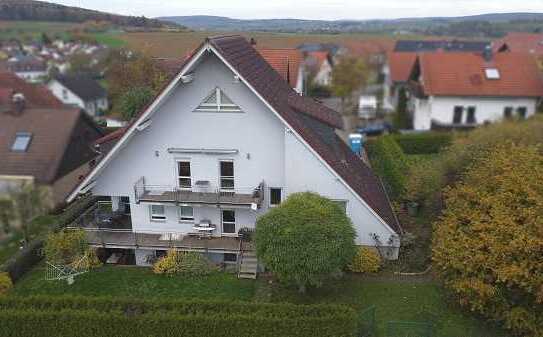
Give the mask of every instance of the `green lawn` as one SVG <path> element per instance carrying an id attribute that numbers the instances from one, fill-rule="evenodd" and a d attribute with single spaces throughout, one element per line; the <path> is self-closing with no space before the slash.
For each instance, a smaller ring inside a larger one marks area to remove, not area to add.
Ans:
<path id="1" fill-rule="evenodd" d="M 114 296 L 119 297 L 153 298 L 162 297 L 173 299 L 190 298 L 228 300 L 249 300 L 253 297 L 255 286 L 254 282 L 243 280 L 238 280 L 235 275 L 219 273 L 203 278 L 186 278 L 175 276 L 155 275 L 149 268 L 106 266 L 76 277 L 76 281 L 73 285 L 69 285 L 64 281 L 45 281 L 44 264 L 36 268 L 19 281 L 11 294 L 24 296 L 45 294 L 50 295 Z"/>
<path id="2" fill-rule="evenodd" d="M 105 45 L 111 48 L 119 48 L 125 46 L 127 43 L 123 40 L 114 34 L 110 33 L 97 33 L 95 34 L 91 34 L 92 37 L 95 38 L 98 43 Z"/>
<path id="3" fill-rule="evenodd" d="M 9 295 L 24 296 L 45 294 L 54 295 L 114 296 L 122 297 L 153 298 L 162 297 L 172 299 L 188 298 L 272 302 L 289 302 L 299 304 L 346 304 L 360 311 L 375 305 L 378 336 L 384 336 L 385 326 L 389 320 L 425 321 L 434 323 L 437 327 L 435 337 L 492 337 L 506 336 L 503 332 L 482 323 L 484 321 L 463 314 L 462 310 L 449 304 L 439 285 L 429 281 L 408 281 L 365 278 L 354 275 L 347 275 L 344 279 L 329 282 L 319 289 L 311 289 L 306 295 L 301 295 L 294 289 L 272 284 L 265 280 L 252 281 L 248 280 L 238 280 L 235 275 L 220 273 L 201 278 L 185 278 L 178 276 L 155 275 L 149 268 L 106 266 L 77 277 L 75 283 L 70 286 L 64 281 L 44 281 L 44 266 L 40 265 L 18 282 Z"/>

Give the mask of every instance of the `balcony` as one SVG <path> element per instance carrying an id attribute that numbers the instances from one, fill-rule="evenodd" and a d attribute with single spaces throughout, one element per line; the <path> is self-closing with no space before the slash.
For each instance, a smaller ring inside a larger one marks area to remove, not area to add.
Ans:
<path id="1" fill-rule="evenodd" d="M 132 228 L 129 204 L 121 203 L 119 205 L 119 210 L 115 211 L 112 210 L 112 205 L 111 201 L 99 201 L 90 207 L 68 226 L 69 229 L 77 228 L 86 229 L 103 229 L 105 228 L 115 230 L 132 230 Z"/>
<path id="2" fill-rule="evenodd" d="M 187 188 L 180 188 L 171 186 L 151 185 L 145 183 L 145 178 L 141 177 L 134 185 L 135 199 L 137 203 L 144 202 L 159 202 L 172 203 L 193 204 L 216 205 L 220 204 L 238 206 L 247 206 L 255 209 L 261 206 L 264 198 L 264 182 L 260 183 L 256 188 L 235 188 L 223 189 L 212 186 L 206 181 L 197 181 L 196 184 Z"/>

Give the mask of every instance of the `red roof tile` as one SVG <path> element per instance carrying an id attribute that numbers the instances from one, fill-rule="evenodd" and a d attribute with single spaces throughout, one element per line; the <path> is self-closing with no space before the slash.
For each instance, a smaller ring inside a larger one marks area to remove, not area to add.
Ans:
<path id="1" fill-rule="evenodd" d="M 389 52 L 388 55 L 388 63 L 389 67 L 390 75 L 392 82 L 407 82 L 414 66 L 417 58 L 417 53 L 401 52 Z"/>
<path id="2" fill-rule="evenodd" d="M 535 59 L 533 55 L 518 53 L 498 53 L 494 55 L 491 61 L 487 62 L 480 54 L 468 53 L 448 53 L 439 52 L 421 54 L 418 58 L 423 79 L 422 84 L 425 95 L 460 96 L 497 96 L 520 97 L 538 97 L 543 96 L 543 80 Z M 488 79 L 485 70 L 491 68 L 499 70 L 500 79 Z"/>
<path id="3" fill-rule="evenodd" d="M 508 33 L 503 39 L 499 40 L 495 43 L 496 49 L 500 49 L 505 44 L 510 52 L 529 53 L 543 55 L 543 34 L 527 33 Z"/>
<path id="4" fill-rule="evenodd" d="M 32 84 L 26 82 L 13 73 L 9 72 L 0 72 L 0 89 L 9 90 L 13 90 L 14 93 L 22 93 L 25 97 L 27 107 L 52 108 L 58 108 L 63 106 L 62 102 L 55 97 L 46 87 Z"/>
<path id="5" fill-rule="evenodd" d="M 293 88 L 297 86 L 299 72 L 303 59 L 302 53 L 298 50 L 293 48 L 287 48 L 283 49 L 257 49 L 262 56 Z"/>

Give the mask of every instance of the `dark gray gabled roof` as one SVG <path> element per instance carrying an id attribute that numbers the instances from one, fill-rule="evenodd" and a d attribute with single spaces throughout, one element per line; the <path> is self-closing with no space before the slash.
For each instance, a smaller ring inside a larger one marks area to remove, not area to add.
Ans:
<path id="1" fill-rule="evenodd" d="M 85 101 L 90 101 L 98 99 L 107 97 L 107 92 L 97 81 L 86 75 L 68 75 L 64 76 L 59 76 L 54 79 L 57 81 L 76 95 Z"/>

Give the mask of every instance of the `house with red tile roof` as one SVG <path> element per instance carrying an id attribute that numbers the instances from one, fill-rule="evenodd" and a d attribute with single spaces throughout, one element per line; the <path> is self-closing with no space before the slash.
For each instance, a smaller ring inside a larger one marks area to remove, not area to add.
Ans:
<path id="1" fill-rule="evenodd" d="M 332 79 L 333 61 L 331 56 L 328 51 L 322 51 L 312 51 L 306 53 L 305 61 L 305 65 L 308 70 L 309 76 L 314 84 L 322 86 L 328 86 L 332 84 Z"/>
<path id="2" fill-rule="evenodd" d="M 267 62 L 279 73 L 283 79 L 287 81 L 294 90 L 300 94 L 305 94 L 306 84 L 306 76 L 302 52 L 297 49 L 291 48 L 276 48 L 272 49 L 268 48 L 257 48 L 258 51 Z"/>
<path id="3" fill-rule="evenodd" d="M 543 33 L 532 33 L 512 32 L 514 33 L 509 33 L 503 38 L 499 40 L 494 43 L 494 50 L 497 52 L 502 52 L 507 51 L 519 53 L 527 53 L 539 55 L 543 55 Z"/>
<path id="4" fill-rule="evenodd" d="M 525 119 L 534 114 L 540 99 L 543 95 L 543 79 L 535 57 L 531 54 L 510 52 L 506 53 L 493 53 L 488 49 L 485 53 L 451 53 L 441 52 L 420 54 L 411 73 L 409 86 L 411 91 L 410 110 L 412 111 L 414 128 L 418 130 L 426 130 L 440 128 L 469 128 L 507 118 Z"/>
<path id="5" fill-rule="evenodd" d="M 384 93 L 383 97 L 384 103 L 384 107 L 388 109 L 393 110 L 397 108 L 400 90 L 405 87 L 409 79 L 410 74 L 417 58 L 417 53 L 409 52 L 389 52 L 387 55 L 387 60 L 383 67 L 382 71 L 384 79 L 383 89 Z"/>
<path id="6" fill-rule="evenodd" d="M 252 244 L 245 240 L 243 233 L 254 230 L 257 218 L 279 204 L 292 193 L 314 191 L 337 202 L 350 218 L 357 233 L 356 245 L 377 247 L 387 259 L 398 258 L 401 229 L 380 180 L 364 162 L 335 132 L 343 127 L 342 119 L 336 112 L 306 96 L 299 95 L 278 71 L 271 66 L 254 46 L 241 36 L 220 36 L 206 39 L 157 96 L 128 126 L 97 141 L 102 158 L 69 197 L 68 202 L 83 194 L 90 193 L 110 200 L 112 210 L 106 226 L 98 218 L 90 228 L 83 224 L 91 245 L 120 250 L 134 256 L 137 265 L 146 265 L 169 249 L 201 252 L 214 262 L 233 265 L 243 277 L 256 277 L 257 261 Z"/>

